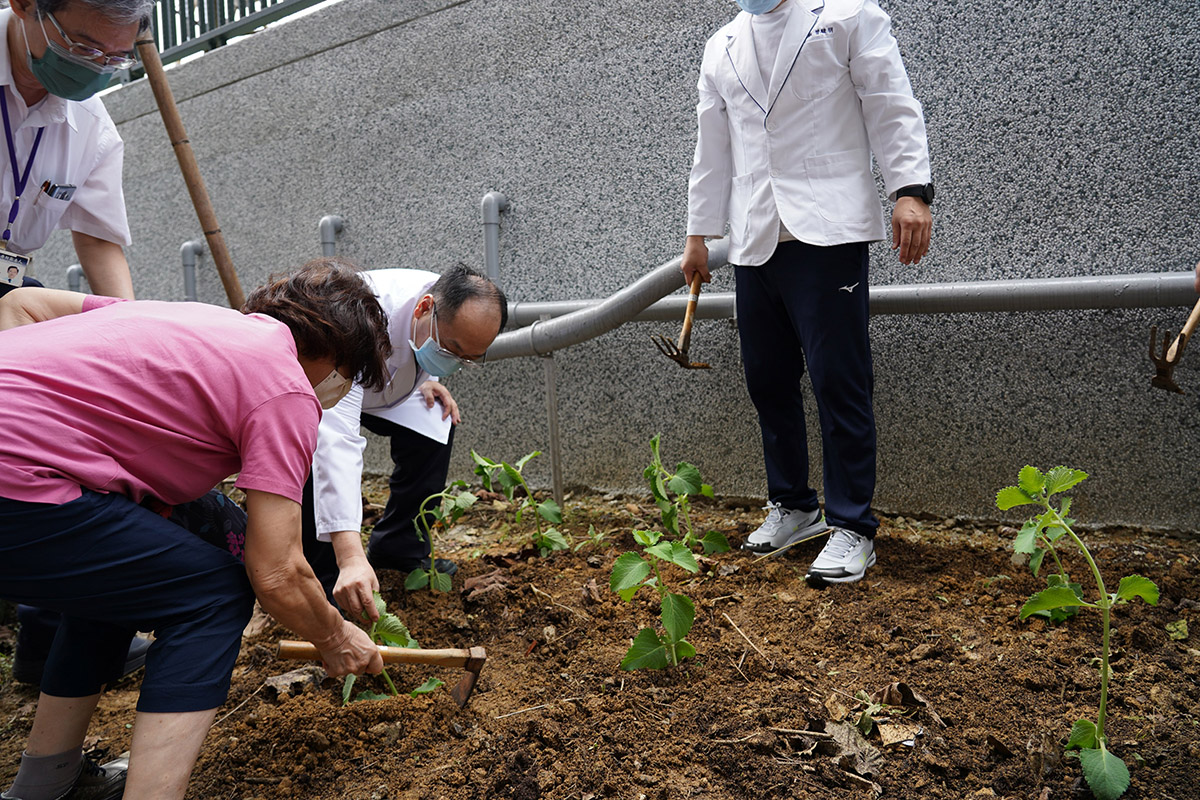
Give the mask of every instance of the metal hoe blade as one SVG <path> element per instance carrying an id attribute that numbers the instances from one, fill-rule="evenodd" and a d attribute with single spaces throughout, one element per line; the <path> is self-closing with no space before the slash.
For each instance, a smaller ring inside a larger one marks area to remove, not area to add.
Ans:
<path id="1" fill-rule="evenodd" d="M 1157 326 L 1152 326 L 1150 340 L 1149 355 L 1156 368 L 1156 373 L 1151 382 L 1151 386 L 1176 393 L 1185 394 L 1173 379 L 1173 372 L 1175 367 L 1180 361 L 1188 340 L 1188 335 L 1182 332 L 1173 342 L 1169 329 L 1165 334 L 1161 344 L 1161 355 L 1156 351 L 1159 346 L 1157 335 Z"/>
<path id="2" fill-rule="evenodd" d="M 691 362 L 686 350 L 681 350 L 676 344 L 660 334 L 651 335 L 652 341 L 661 353 L 685 368 L 692 369 L 711 369 L 710 364 L 702 362 Z"/>

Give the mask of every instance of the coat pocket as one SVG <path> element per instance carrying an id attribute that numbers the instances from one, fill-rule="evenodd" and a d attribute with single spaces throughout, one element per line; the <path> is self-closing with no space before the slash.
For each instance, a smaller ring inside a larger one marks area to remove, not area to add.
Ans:
<path id="1" fill-rule="evenodd" d="M 875 217 L 879 200 L 871 169 L 870 154 L 869 150 L 852 150 L 805 158 L 805 164 L 809 182 L 819 214 L 827 221 L 837 223 L 870 223 Z"/>

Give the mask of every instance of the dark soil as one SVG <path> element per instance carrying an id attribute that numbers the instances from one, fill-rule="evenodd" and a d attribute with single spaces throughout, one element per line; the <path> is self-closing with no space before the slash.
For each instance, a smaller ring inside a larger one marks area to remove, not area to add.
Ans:
<path id="1" fill-rule="evenodd" d="M 450 594 L 407 593 L 397 572 L 381 572 L 386 600 L 425 648 L 485 646 L 489 658 L 468 707 L 460 710 L 444 688 L 424 696 L 342 704 L 340 681 L 266 681 L 303 665 L 275 659 L 275 644 L 290 633 L 263 619 L 248 631 L 227 705 L 221 710 L 193 775 L 188 798 L 352 800 L 495 798 L 743 799 L 748 798 L 1084 798 L 1078 760 L 1062 753 L 1072 722 L 1097 714 L 1100 617 L 1092 609 L 1061 625 L 1018 620 L 1019 606 L 1045 583 L 1011 558 L 1012 529 L 947 521 L 885 519 L 877 543 L 879 562 L 859 584 L 812 590 L 802 578 L 822 541 L 807 542 L 787 556 L 762 560 L 736 551 L 706 560 L 698 578 L 672 567 L 665 579 L 696 602 L 695 658 L 665 671 L 622 672 L 617 667 L 639 627 L 657 624 L 657 599 L 648 589 L 625 604 L 607 586 L 614 558 L 635 546 L 629 531 L 658 521 L 652 503 L 626 498 L 578 496 L 569 501 L 566 529 L 581 541 L 590 524 L 608 540 L 540 558 L 520 550 L 528 529 L 509 528 L 509 514 L 480 502 L 438 546 L 462 565 Z M 1131 800 L 1200 798 L 1195 772 L 1200 762 L 1199 541 L 1132 530 L 1088 534 L 1111 591 L 1121 576 L 1137 572 L 1158 583 L 1163 597 L 1156 608 L 1137 600 L 1115 611 L 1113 677 L 1107 724 L 1112 748 L 1132 770 Z M 10 782 L 32 720 L 36 692 L 8 680 L 0 694 L 0 785 Z M 119 754 L 129 743 L 139 682 L 134 676 L 105 695 L 91 732 L 97 745 Z M 699 526 L 724 532 L 736 547 L 763 515 L 748 502 L 722 500 L 696 508 Z M 461 671 L 402 665 L 389 670 L 397 687 L 406 692 L 435 675 L 453 687 Z M 868 737 L 850 732 L 865 706 L 859 698 L 893 687 Z M 1173 640 L 1167 626 L 1184 620 L 1192 637 Z M 1081 559 L 1067 561 L 1075 580 L 1086 576 Z M 370 678 L 359 685 L 385 692 L 382 680 Z"/>

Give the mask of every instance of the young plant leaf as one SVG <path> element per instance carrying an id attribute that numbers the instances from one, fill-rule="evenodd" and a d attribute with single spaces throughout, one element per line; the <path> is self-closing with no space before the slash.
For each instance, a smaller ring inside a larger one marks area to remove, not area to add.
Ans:
<path id="1" fill-rule="evenodd" d="M 1078 720 L 1073 724 L 1070 735 L 1065 749 L 1095 749 L 1097 746 L 1096 735 L 1096 724 L 1088 720 Z"/>
<path id="2" fill-rule="evenodd" d="M 461 513 L 467 510 L 477 501 L 477 497 L 471 492 L 467 491 L 463 491 L 456 496 L 453 504 L 455 509 Z"/>
<path id="3" fill-rule="evenodd" d="M 431 581 L 433 590 L 444 593 L 449 593 L 452 588 L 452 578 L 448 574 L 436 571 L 432 571 Z"/>
<path id="4" fill-rule="evenodd" d="M 501 465 L 502 472 L 499 473 L 499 480 L 510 500 L 512 499 L 512 493 L 515 487 L 522 484 L 522 478 L 519 472 L 509 464 L 502 462 Z"/>
<path id="5" fill-rule="evenodd" d="M 645 579 L 651 572 L 651 565 L 644 560 L 638 553 L 626 552 L 615 561 L 610 581 L 610 588 L 628 602 Z"/>
<path id="6" fill-rule="evenodd" d="M 1036 548 L 1036 537 L 1038 530 L 1038 524 L 1032 519 L 1026 521 L 1022 526 L 1015 539 L 1013 545 L 1013 549 L 1015 553 L 1031 554 L 1035 552 Z"/>
<path id="7" fill-rule="evenodd" d="M 662 597 L 661 619 L 671 641 L 679 642 L 684 639 L 694 623 L 695 615 L 695 607 L 693 601 L 684 595 L 668 593 Z"/>
<path id="8" fill-rule="evenodd" d="M 367 690 L 359 693 L 355 698 L 354 702 L 365 701 L 385 700 L 389 699 L 390 695 L 375 692 Z"/>
<path id="9" fill-rule="evenodd" d="M 1124 576 L 1120 581 L 1116 596 L 1121 600 L 1127 601 L 1135 597 L 1140 597 L 1151 605 L 1157 605 L 1159 598 L 1159 590 L 1153 582 L 1139 575 Z"/>
<path id="10" fill-rule="evenodd" d="M 1069 490 L 1087 478 L 1088 473 L 1063 466 L 1058 466 L 1049 470 L 1045 478 L 1045 485 L 1047 496 L 1052 495 Z M 1069 506 L 1063 508 L 1061 512 L 1065 517 L 1068 512 Z"/>
<path id="11" fill-rule="evenodd" d="M 438 688 L 444 685 L 444 681 L 438 678 L 434 677 L 428 679 L 420 686 L 410 692 L 410 696 L 415 698 L 421 695 L 428 694 L 434 691 Z"/>
<path id="12" fill-rule="evenodd" d="M 700 493 L 701 495 L 711 499 L 715 499 L 714 491 L 712 486 L 708 484 L 702 484 L 701 486 Z"/>
<path id="13" fill-rule="evenodd" d="M 687 494 L 696 494 L 700 492 L 702 484 L 700 472 L 696 467 L 686 462 L 680 462 L 676 468 L 676 473 L 668 483 L 669 489 L 678 495 Z"/>
<path id="14" fill-rule="evenodd" d="M 727 552 L 731 549 L 728 541 L 724 534 L 714 530 L 707 532 L 700 541 L 705 554 L 722 553 Z"/>
<path id="15" fill-rule="evenodd" d="M 1002 489 L 997 493 L 996 500 L 997 507 L 1003 511 L 1019 506 L 1033 503 L 1035 501 L 1018 487 L 1014 486 L 1010 486 Z"/>
<path id="16" fill-rule="evenodd" d="M 1089 788 L 1098 800 L 1116 800 L 1128 789 L 1130 782 L 1130 775 L 1124 762 L 1102 746 L 1098 749 L 1081 750 L 1080 757 L 1083 773 Z"/>
<path id="17" fill-rule="evenodd" d="M 677 641 L 670 648 L 674 655 L 673 663 L 677 664 L 681 660 L 687 658 L 692 658 L 696 656 L 696 650 L 688 641 Z"/>
<path id="18" fill-rule="evenodd" d="M 382 616 L 387 613 L 386 603 L 378 591 L 373 591 L 372 596 L 373 604 L 378 616 Z"/>
<path id="19" fill-rule="evenodd" d="M 411 648 L 417 646 L 407 628 L 401 620 L 393 614 L 385 613 L 376 622 L 373 629 L 376 637 L 386 645 L 404 648 Z"/>
<path id="20" fill-rule="evenodd" d="M 674 536 L 679 536 L 678 521 L 678 508 L 673 504 L 669 504 L 666 508 L 661 508 L 661 519 L 664 527 L 668 532 Z"/>
<path id="21" fill-rule="evenodd" d="M 348 705 L 350 701 L 350 696 L 358 675 L 350 674 L 345 677 L 342 692 L 343 705 Z"/>
<path id="22" fill-rule="evenodd" d="M 661 532 L 652 531 L 634 530 L 633 535 L 636 542 L 644 547 L 648 547 L 656 543 L 662 536 Z"/>
<path id="23" fill-rule="evenodd" d="M 477 466 L 487 468 L 493 468 L 499 465 L 497 463 L 487 458 L 482 456 L 472 449 L 470 453 L 472 459 Z"/>
<path id="24" fill-rule="evenodd" d="M 516 470 L 522 471 L 525 465 L 533 458 L 541 455 L 541 451 L 533 451 L 517 461 L 515 465 Z"/>
<path id="25" fill-rule="evenodd" d="M 1036 548 L 1030 558 L 1029 566 L 1033 575 L 1038 576 L 1041 567 L 1044 559 L 1048 551 L 1043 548 Z"/>
<path id="26" fill-rule="evenodd" d="M 404 583 L 405 589 L 410 591 L 424 588 L 429 585 L 430 581 L 429 573 L 422 569 L 417 569 L 410 572 Z"/>
<path id="27" fill-rule="evenodd" d="M 658 634 L 652 628 L 644 628 L 639 631 L 626 655 L 620 663 L 620 669 L 628 671 L 640 669 L 664 669 L 669 665 L 667 653 L 667 644 L 661 640 Z"/>
<path id="28" fill-rule="evenodd" d="M 1046 486 L 1046 481 L 1045 477 L 1041 471 L 1035 467 L 1027 465 L 1020 470 L 1018 478 L 1018 485 L 1020 489 L 1030 497 L 1035 497 L 1039 496 Z"/>
<path id="29" fill-rule="evenodd" d="M 540 516 L 544 519 L 553 524 L 562 524 L 563 519 L 561 509 L 555 501 L 551 500 L 547 500 L 537 504 L 537 509 Z"/>
<path id="30" fill-rule="evenodd" d="M 542 556 L 551 551 L 570 549 L 570 545 L 563 533 L 551 527 L 539 536 L 535 535 L 538 540 L 536 544 L 542 552 Z"/>
<path id="31" fill-rule="evenodd" d="M 646 548 L 647 552 L 662 560 L 675 564 L 694 574 L 699 571 L 699 566 L 692 552 L 679 542 L 662 541 L 652 547 Z"/>
<path id="32" fill-rule="evenodd" d="M 1071 589 L 1063 586 L 1054 586 L 1036 594 L 1027 601 L 1020 611 L 1020 619 L 1024 620 L 1029 616 L 1039 611 L 1075 606 L 1088 605 L 1079 598 Z"/>
<path id="33" fill-rule="evenodd" d="M 656 434 L 650 441 L 650 446 L 652 453 L 652 467 L 660 467 L 661 463 L 660 450 L 659 451 L 661 434 Z"/>

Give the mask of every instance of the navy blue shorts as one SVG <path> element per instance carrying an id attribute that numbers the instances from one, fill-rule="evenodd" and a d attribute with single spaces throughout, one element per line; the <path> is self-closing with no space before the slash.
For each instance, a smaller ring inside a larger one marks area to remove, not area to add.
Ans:
<path id="1" fill-rule="evenodd" d="M 212 545 L 191 532 L 120 495 L 85 491 L 79 499 L 60 505 L 22 502 L 0 497 L 0 597 L 60 612 L 64 617 L 48 656 L 41 691 L 56 697 L 90 697 L 120 673 L 131 633 L 138 630 L 155 632 L 155 640 L 148 653 L 137 710 L 154 713 L 200 711 L 224 704 L 243 631 L 252 611 L 254 596 L 242 563 L 227 549 Z"/>

